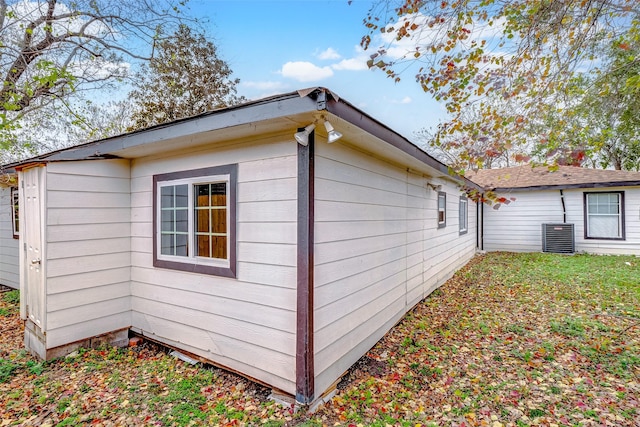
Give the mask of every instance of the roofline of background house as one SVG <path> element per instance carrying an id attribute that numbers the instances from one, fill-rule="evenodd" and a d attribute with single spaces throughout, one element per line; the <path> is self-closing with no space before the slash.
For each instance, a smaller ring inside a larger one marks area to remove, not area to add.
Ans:
<path id="1" fill-rule="evenodd" d="M 615 181 L 592 183 L 563 184 L 553 185 L 528 186 L 524 187 L 485 187 L 484 190 L 487 191 L 501 192 L 508 191 L 521 191 L 544 190 L 569 189 L 588 188 L 600 188 L 617 187 L 640 186 L 640 180 L 629 180 L 625 181 Z"/>

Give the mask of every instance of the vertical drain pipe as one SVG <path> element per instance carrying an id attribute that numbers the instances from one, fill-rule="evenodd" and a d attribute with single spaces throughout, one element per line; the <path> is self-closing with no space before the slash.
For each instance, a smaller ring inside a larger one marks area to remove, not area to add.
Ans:
<path id="1" fill-rule="evenodd" d="M 560 196 L 562 205 L 563 217 L 563 223 L 566 223 L 567 221 L 567 217 L 565 201 L 563 191 L 564 190 L 560 189 Z"/>

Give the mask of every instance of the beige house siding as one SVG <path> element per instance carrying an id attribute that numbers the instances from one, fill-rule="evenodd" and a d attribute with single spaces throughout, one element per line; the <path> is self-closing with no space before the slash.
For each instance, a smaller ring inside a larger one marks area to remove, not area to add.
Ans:
<path id="1" fill-rule="evenodd" d="M 52 348 L 120 329 L 129 327 L 131 321 L 130 308 L 130 193 L 129 160 L 97 160 L 88 161 L 49 163 L 46 168 L 46 200 L 47 204 L 45 244 L 46 250 L 46 326 L 46 348 Z"/>
<path id="2" fill-rule="evenodd" d="M 474 255 L 476 246 L 475 203 L 468 202 L 468 233 L 460 235 L 458 221 L 460 189 L 449 180 L 433 179 L 339 144 L 328 145 L 323 143 L 316 146 L 315 257 L 315 297 L 314 302 L 316 395 L 322 393 L 386 333 L 406 312 L 448 278 Z M 447 227 L 437 229 L 437 192 L 427 186 L 427 182 L 442 185 L 442 191 L 447 191 Z"/>
<path id="3" fill-rule="evenodd" d="M 296 145 L 288 135 L 215 148 L 207 148 L 133 160 L 132 166 L 132 255 L 132 324 L 134 330 L 168 344 L 176 346 L 291 393 L 295 393 L 296 273 L 297 171 Z M 238 164 L 237 206 L 237 279 L 153 267 L 153 175 L 230 164 Z"/>

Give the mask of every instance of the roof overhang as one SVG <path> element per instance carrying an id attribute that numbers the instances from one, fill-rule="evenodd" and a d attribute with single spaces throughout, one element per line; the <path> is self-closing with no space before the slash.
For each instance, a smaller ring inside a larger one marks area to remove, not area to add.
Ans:
<path id="1" fill-rule="evenodd" d="M 460 185 L 481 190 L 480 186 L 465 178 L 451 175 L 450 169 L 399 134 L 342 99 L 328 89 L 316 87 L 249 102 L 138 131 L 52 152 L 10 165 L 18 170 L 32 163 L 118 158 L 132 159 L 193 148 L 206 145 L 211 145 L 263 135 L 291 133 L 292 144 L 295 131 L 310 124 L 321 112 L 342 134 L 345 142 L 368 152 L 377 153 L 400 164 L 430 176 L 452 180 Z M 316 126 L 316 133 L 322 137 L 326 137 L 323 126 Z"/>
<path id="2" fill-rule="evenodd" d="M 546 185 L 522 187 L 504 187 L 486 188 L 486 190 L 497 192 L 529 191 L 558 190 L 571 189 L 594 188 L 630 187 L 635 186 L 640 186 L 640 181 L 636 180 L 630 181 L 614 181 L 608 182 L 586 183 L 581 183 L 557 185 Z"/>

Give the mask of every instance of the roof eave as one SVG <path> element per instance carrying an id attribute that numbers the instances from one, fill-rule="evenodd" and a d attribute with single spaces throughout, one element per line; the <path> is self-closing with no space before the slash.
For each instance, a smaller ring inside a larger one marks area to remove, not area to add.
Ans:
<path id="1" fill-rule="evenodd" d="M 343 100 L 326 88 L 314 87 L 310 88 L 249 102 L 137 131 L 56 151 L 10 165 L 16 168 L 36 162 L 70 161 L 114 158 L 134 148 L 138 149 L 159 142 L 168 142 L 179 139 L 232 128 L 275 119 L 323 110 L 335 115 L 416 159 L 447 178 L 467 187 L 482 191 L 482 187 L 467 178 L 451 174 L 450 169 L 402 136 L 349 103 Z"/>
<path id="2" fill-rule="evenodd" d="M 632 180 L 630 181 L 615 181 L 607 182 L 585 183 L 550 185 L 531 186 L 523 187 L 486 187 L 485 190 L 496 191 L 494 192 L 515 191 L 524 191 L 545 190 L 591 188 L 627 187 L 630 186 L 640 186 L 640 180 Z"/>
<path id="3" fill-rule="evenodd" d="M 335 98 L 327 102 L 327 111 L 361 129 L 420 161 L 436 171 L 440 172 L 442 176 L 479 191 L 484 190 L 481 186 L 466 178 L 456 175 L 452 175 L 449 167 L 434 158 L 404 137 L 385 125 L 363 112 L 344 100 L 339 100 Z"/>

